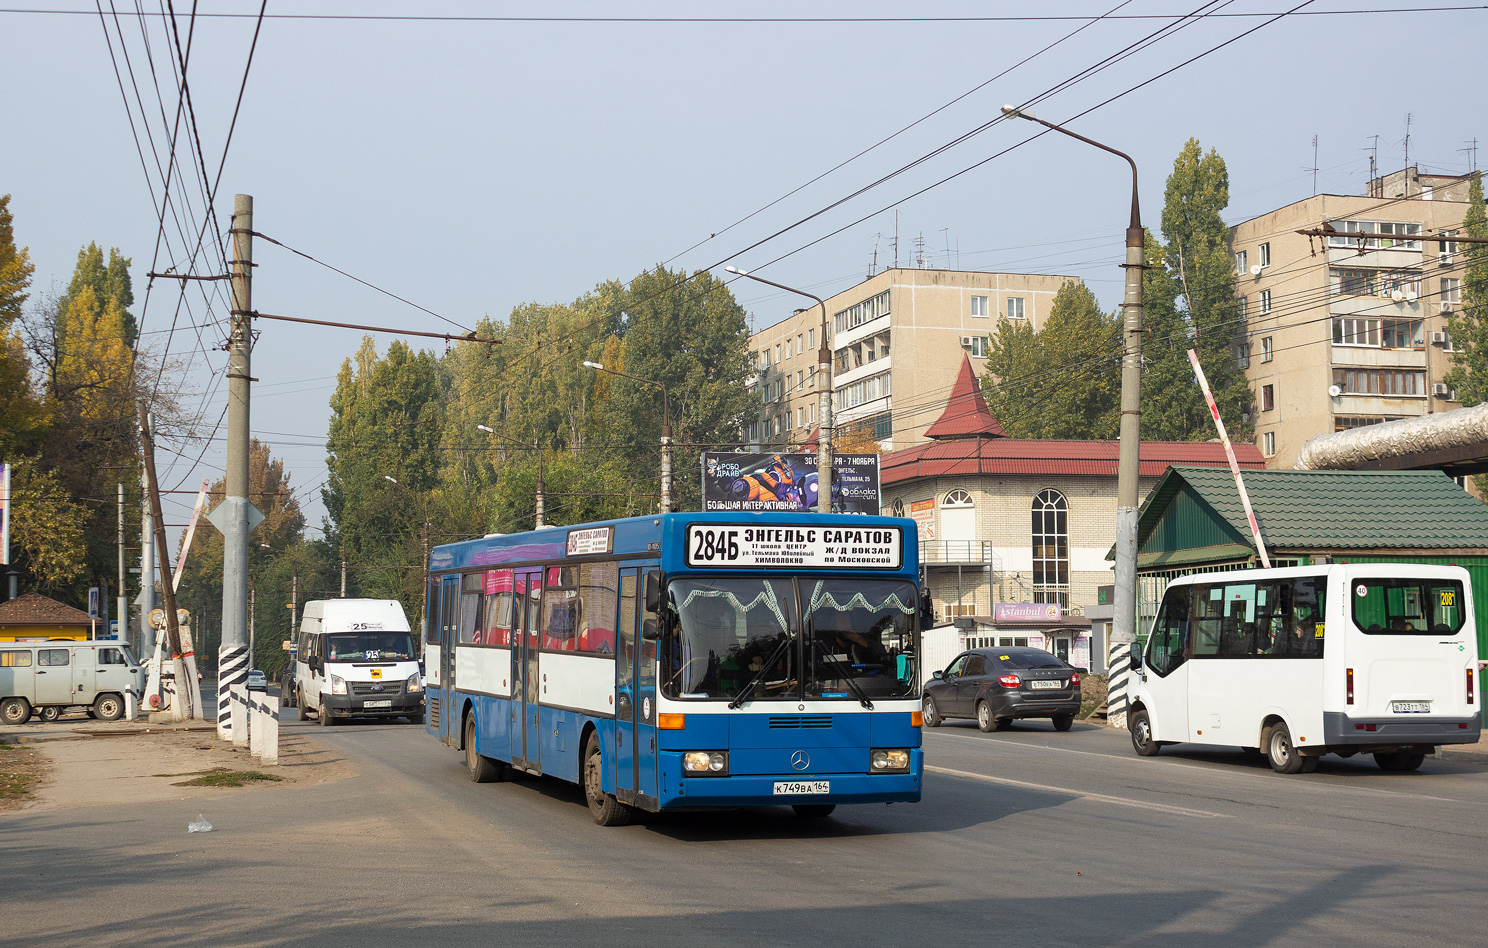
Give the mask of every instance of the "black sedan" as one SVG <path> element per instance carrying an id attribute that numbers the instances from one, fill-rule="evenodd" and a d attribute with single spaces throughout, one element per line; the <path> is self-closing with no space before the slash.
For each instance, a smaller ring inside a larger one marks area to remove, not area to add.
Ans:
<path id="1" fill-rule="evenodd" d="M 933 728 L 949 717 L 974 718 L 982 731 L 1004 730 L 1015 718 L 1049 717 L 1057 731 L 1068 731 L 1081 705 L 1080 672 L 1049 652 L 1024 646 L 970 650 L 959 655 L 944 671 L 937 671 L 926 686 L 923 702 L 923 724 Z"/>

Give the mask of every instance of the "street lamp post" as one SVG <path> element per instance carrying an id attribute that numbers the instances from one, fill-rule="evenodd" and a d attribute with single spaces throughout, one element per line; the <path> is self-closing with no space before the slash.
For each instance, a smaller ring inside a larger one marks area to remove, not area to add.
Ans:
<path id="1" fill-rule="evenodd" d="M 544 487 L 542 458 L 539 439 L 535 437 L 533 446 L 536 455 L 537 469 L 537 475 L 535 495 L 535 529 L 545 529 L 544 514 Z M 497 433 L 494 429 L 483 424 L 478 424 L 476 428 L 496 438 L 525 448 L 525 443 Z"/>
<path id="2" fill-rule="evenodd" d="M 814 300 L 820 305 L 822 312 L 818 358 L 819 387 L 818 482 L 817 509 L 819 513 L 831 513 L 832 479 L 832 389 L 831 348 L 828 341 L 827 308 L 825 301 L 815 295 L 750 273 L 730 265 L 725 271 Z"/>
<path id="3" fill-rule="evenodd" d="M 1136 640 L 1137 582 L 1137 516 L 1139 485 L 1141 357 L 1145 234 L 1140 221 L 1136 164 L 1129 155 L 1035 116 L 1026 110 L 1008 105 L 1001 110 L 1006 117 L 1026 119 L 1120 157 L 1132 167 L 1131 218 L 1126 232 L 1125 299 L 1122 305 L 1124 345 L 1122 363 L 1117 500 L 1118 504 L 1115 549 L 1115 580 L 1112 629 L 1109 646 L 1109 679 L 1107 719 L 1112 726 L 1125 727 L 1127 700 L 1124 687 L 1129 673 L 1124 654 Z"/>
<path id="4" fill-rule="evenodd" d="M 593 370 L 604 372 L 656 387 L 661 390 L 663 401 L 663 422 L 661 434 L 661 492 L 660 505 L 662 514 L 672 512 L 671 494 L 672 478 L 672 458 L 671 454 L 672 434 L 669 410 L 669 398 L 664 384 L 653 380 L 643 378 L 613 369 L 596 362 L 586 360 L 581 364 Z"/>

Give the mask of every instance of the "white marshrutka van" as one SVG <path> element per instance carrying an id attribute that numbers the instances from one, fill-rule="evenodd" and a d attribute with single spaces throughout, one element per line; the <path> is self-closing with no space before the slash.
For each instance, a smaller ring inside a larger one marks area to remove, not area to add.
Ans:
<path id="1" fill-rule="evenodd" d="M 1148 757 L 1170 742 L 1238 745 L 1265 754 L 1276 772 L 1310 772 L 1324 754 L 1371 754 L 1385 771 L 1411 771 L 1440 745 L 1477 742 L 1480 735 L 1477 623 L 1469 574 L 1458 566 L 1370 563 L 1208 573 L 1175 579 L 1167 588 L 1144 650 L 1132 646 L 1129 721 L 1134 751 Z"/>
<path id="2" fill-rule="evenodd" d="M 424 711 L 424 690 L 412 633 L 401 605 L 393 600 L 337 599 L 310 601 L 304 607 L 297 647 L 294 683 L 300 721 L 315 716 L 323 726 L 351 717 L 404 717 L 413 722 L 422 722 Z"/>
<path id="3" fill-rule="evenodd" d="M 138 700 L 144 689 L 144 672 L 126 644 L 116 640 L 58 641 L 0 643 L 0 723 L 10 725 L 25 724 L 36 710 L 45 720 L 53 720 L 63 711 L 74 708 L 85 708 L 95 718 L 112 722 L 125 714 L 125 695 L 132 692 Z"/>

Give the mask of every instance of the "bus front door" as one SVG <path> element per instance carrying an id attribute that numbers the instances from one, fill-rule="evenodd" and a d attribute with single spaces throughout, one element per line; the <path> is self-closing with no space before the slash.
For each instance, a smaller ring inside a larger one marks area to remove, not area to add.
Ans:
<path id="1" fill-rule="evenodd" d="M 450 746 L 457 746 L 460 738 L 458 731 L 459 723 L 451 720 L 457 712 L 455 707 L 456 671 L 456 646 L 458 631 L 459 576 L 444 578 L 440 591 L 438 618 L 441 644 L 438 657 L 440 690 L 438 719 L 440 740 Z"/>
<path id="2" fill-rule="evenodd" d="M 621 571 L 617 645 L 615 781 L 618 796 L 626 802 L 647 808 L 644 798 L 657 799 L 656 723 L 657 614 L 646 610 L 644 600 L 645 570 L 626 569 Z"/>
<path id="3" fill-rule="evenodd" d="M 540 772 L 540 693 L 539 646 L 541 635 L 541 569 L 517 570 L 514 575 L 515 610 L 512 655 L 512 679 L 513 689 L 511 733 L 513 764 L 534 772 Z"/>

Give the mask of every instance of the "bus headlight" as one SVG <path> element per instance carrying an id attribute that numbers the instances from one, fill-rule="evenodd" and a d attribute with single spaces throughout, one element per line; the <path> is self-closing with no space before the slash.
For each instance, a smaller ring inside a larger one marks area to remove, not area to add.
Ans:
<path id="1" fill-rule="evenodd" d="M 331 682 L 331 693 L 337 695 L 343 695 L 347 694 L 347 688 L 345 680 L 339 676 L 332 675 L 330 680 Z"/>
<path id="2" fill-rule="evenodd" d="M 712 775 L 716 776 L 727 775 L 728 767 L 727 753 L 722 751 L 691 751 L 683 754 L 683 764 L 685 773 L 696 775 Z"/>
<path id="3" fill-rule="evenodd" d="M 421 693 L 423 689 L 422 681 L 422 677 L 419 673 L 415 672 L 407 679 L 406 686 L 407 693 Z"/>
<path id="4" fill-rule="evenodd" d="M 910 753 L 909 749 L 872 749 L 870 757 L 870 771 L 876 773 L 890 773 L 905 772 L 909 769 Z"/>

